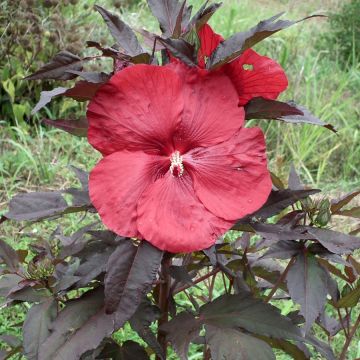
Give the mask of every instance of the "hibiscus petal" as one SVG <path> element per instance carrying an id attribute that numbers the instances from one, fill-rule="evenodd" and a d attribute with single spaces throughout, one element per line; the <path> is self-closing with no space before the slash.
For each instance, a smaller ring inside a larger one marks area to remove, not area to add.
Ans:
<path id="1" fill-rule="evenodd" d="M 127 68 L 115 74 L 110 81 L 100 88 L 88 106 L 87 117 L 89 121 L 88 140 L 93 146 L 105 155 L 126 149 L 131 150 L 146 150 L 152 152 L 171 151 L 173 134 L 180 122 L 184 102 L 181 96 L 182 88 L 182 82 L 177 73 L 168 67 L 144 65 L 136 65 Z"/>
<path id="2" fill-rule="evenodd" d="M 244 122 L 244 109 L 238 106 L 238 96 L 236 91 L 229 78 L 221 72 L 208 72 L 204 70 L 196 68 L 190 68 L 181 63 L 168 65 L 179 73 L 184 80 L 183 91 L 185 106 L 180 127 L 174 139 L 176 149 L 183 153 L 194 147 L 210 146 L 227 140 L 233 136 L 242 126 Z"/>
<path id="3" fill-rule="evenodd" d="M 220 43 L 224 40 L 221 35 L 215 33 L 209 25 L 205 24 L 206 25 L 202 26 L 198 33 L 199 38 L 200 42 L 200 48 L 198 54 L 198 64 L 200 68 L 205 68 L 205 57 L 209 58 Z"/>
<path id="4" fill-rule="evenodd" d="M 237 59 L 223 67 L 226 73 L 231 79 L 239 95 L 239 105 L 244 106 L 250 99 L 260 96 L 267 99 L 276 99 L 280 93 L 286 89 L 288 85 L 287 77 L 280 65 L 270 58 L 257 54 L 254 50 L 248 49 Z"/>
<path id="5" fill-rule="evenodd" d="M 142 152 L 135 152 L 124 151 L 120 152 L 116 152 L 102 159 L 90 173 L 89 182 L 89 190 L 91 201 L 94 206 L 97 210 L 104 224 L 110 229 L 119 235 L 131 237 L 138 237 L 139 235 L 136 222 L 137 218 L 136 206 L 139 198 L 143 192 L 157 177 L 162 165 L 169 165 L 168 160 L 155 155 L 148 155 Z"/>
<path id="6" fill-rule="evenodd" d="M 190 172 L 193 179 L 195 192 L 206 208 L 214 214 L 227 220 L 236 220 L 254 212 L 264 204 L 268 197 L 272 186 L 270 174 L 267 168 L 265 141 L 261 128 L 243 128 L 233 138 L 226 142 L 212 147 L 195 149 L 183 156 L 184 167 Z"/>
<path id="7" fill-rule="evenodd" d="M 160 249 L 175 253 L 182 252 L 190 252 L 207 248 L 214 244 L 218 236 L 226 232 L 233 224 L 220 219 L 208 211 L 198 199 L 194 192 L 191 179 L 189 175 L 185 173 L 181 178 L 172 177 L 168 172 L 164 177 L 159 179 L 148 188 L 144 192 L 138 204 L 138 228 L 144 238 Z"/>

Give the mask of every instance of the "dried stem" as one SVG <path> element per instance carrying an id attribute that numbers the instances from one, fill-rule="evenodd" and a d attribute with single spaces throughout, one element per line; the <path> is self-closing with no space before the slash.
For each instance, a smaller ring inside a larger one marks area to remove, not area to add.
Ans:
<path id="1" fill-rule="evenodd" d="M 346 360 L 346 354 L 348 350 L 348 348 L 360 324 L 360 313 L 347 338 L 342 351 L 340 355 L 339 360 Z"/>
<path id="2" fill-rule="evenodd" d="M 265 302 L 269 302 L 272 298 L 280 286 L 283 281 L 284 281 L 286 277 L 288 272 L 295 261 L 295 257 L 292 257 L 288 264 L 287 265 L 284 271 L 279 278 L 272 289 L 268 296 L 266 297 Z"/>

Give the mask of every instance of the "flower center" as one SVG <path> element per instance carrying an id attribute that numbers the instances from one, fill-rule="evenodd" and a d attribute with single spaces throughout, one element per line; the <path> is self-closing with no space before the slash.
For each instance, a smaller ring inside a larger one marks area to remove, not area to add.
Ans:
<path id="1" fill-rule="evenodd" d="M 182 162 L 182 156 L 181 156 L 179 151 L 175 151 L 170 157 L 170 163 L 171 163 L 170 167 L 170 171 L 173 177 L 180 177 L 183 175 L 184 171 L 184 166 Z"/>

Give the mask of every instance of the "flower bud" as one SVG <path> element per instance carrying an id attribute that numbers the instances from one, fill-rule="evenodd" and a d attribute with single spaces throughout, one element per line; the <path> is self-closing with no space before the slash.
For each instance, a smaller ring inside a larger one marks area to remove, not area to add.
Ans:
<path id="1" fill-rule="evenodd" d="M 318 225 L 322 226 L 326 226 L 329 222 L 331 218 L 330 203 L 331 202 L 327 199 L 325 199 L 321 201 L 319 205 L 317 217 L 316 217 L 315 221 Z"/>

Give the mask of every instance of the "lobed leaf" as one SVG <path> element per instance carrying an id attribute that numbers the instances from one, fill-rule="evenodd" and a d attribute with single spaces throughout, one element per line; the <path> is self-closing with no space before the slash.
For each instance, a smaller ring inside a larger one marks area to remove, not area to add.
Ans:
<path id="1" fill-rule="evenodd" d="M 360 206 L 358 206 L 353 208 L 340 211 L 337 212 L 336 215 L 351 217 L 360 219 Z"/>
<path id="2" fill-rule="evenodd" d="M 199 335 L 201 324 L 197 320 L 192 314 L 186 312 L 182 312 L 175 317 L 169 322 L 162 325 L 160 330 L 167 333 L 167 338 L 171 343 L 181 360 L 187 360 L 187 356 L 190 343 L 195 337 Z"/>
<path id="3" fill-rule="evenodd" d="M 153 305 L 147 299 L 141 303 L 135 313 L 130 319 L 129 322 L 131 326 L 138 334 L 155 352 L 158 357 L 163 360 L 165 357 L 164 351 L 160 345 L 150 327 L 151 323 L 159 319 L 161 315 L 160 311 L 158 307 Z"/>
<path id="4" fill-rule="evenodd" d="M 63 197 L 61 191 L 53 191 L 51 192 L 37 192 L 17 194 L 10 200 L 9 207 L 9 212 L 3 215 L 9 219 L 20 221 L 36 221 L 75 212 L 86 211 L 92 208 L 91 204 L 87 202 L 82 203 L 76 202 L 72 204 L 68 204 Z"/>
<path id="5" fill-rule="evenodd" d="M 231 61 L 238 57 L 246 50 L 252 47 L 259 42 L 277 32 L 283 29 L 285 29 L 297 23 L 313 17 L 320 16 L 318 15 L 309 16 L 297 21 L 281 20 L 277 19 L 284 14 L 280 13 L 266 20 L 259 22 L 256 26 L 245 32 L 239 32 L 219 44 L 211 56 L 207 66 L 210 69 L 214 69 Z"/>
<path id="6" fill-rule="evenodd" d="M 305 123 L 315 125 L 322 126 L 336 133 L 337 132 L 331 124 L 327 124 L 320 120 L 304 107 L 299 105 L 292 101 L 284 102 L 256 97 L 248 102 L 245 107 L 245 117 L 247 120 L 254 119 L 263 119 L 283 121 L 287 123 L 297 124 L 301 124 Z"/>
<path id="7" fill-rule="evenodd" d="M 297 242 L 289 240 L 284 241 L 282 240 L 272 245 L 268 250 L 268 251 L 261 257 L 265 259 L 267 258 L 286 259 L 290 258 L 300 253 L 303 249 L 303 245 Z"/>
<path id="8" fill-rule="evenodd" d="M 357 286 L 335 303 L 335 307 L 340 308 L 353 308 L 353 307 L 357 306 L 360 300 L 360 282 L 358 282 Z"/>
<path id="9" fill-rule="evenodd" d="M 138 343 L 131 340 L 127 340 L 120 346 L 116 343 L 106 344 L 100 355 L 95 358 L 97 359 L 101 359 L 126 360 L 150 360 L 148 355 L 144 348 L 139 345 Z"/>
<path id="10" fill-rule="evenodd" d="M 294 190 L 287 189 L 281 190 L 272 191 L 268 199 L 264 205 L 257 211 L 251 215 L 244 219 L 239 222 L 240 224 L 245 222 L 249 220 L 249 218 L 255 218 L 266 219 L 278 214 L 285 209 L 290 206 L 294 204 L 298 201 L 316 193 L 320 192 L 320 190 Z"/>
<path id="11" fill-rule="evenodd" d="M 92 99 L 98 89 L 103 83 L 96 83 L 82 80 L 75 83 L 74 87 L 70 88 L 58 87 L 50 91 L 42 91 L 40 95 L 40 99 L 31 112 L 32 115 L 40 110 L 50 102 L 52 101 L 52 98 L 61 95 L 72 98 L 77 101 L 88 101 Z"/>
<path id="12" fill-rule="evenodd" d="M 137 39 L 135 34 L 131 28 L 125 23 L 116 15 L 110 12 L 98 5 L 93 6 L 100 14 L 106 23 L 111 34 L 117 43 L 125 52 L 127 54 L 131 56 L 135 56 L 143 53 L 143 49 Z"/>
<path id="13" fill-rule="evenodd" d="M 339 232 L 331 230 L 318 228 L 308 226 L 298 227 L 305 230 L 317 240 L 318 240 L 320 244 L 333 253 L 341 255 L 346 254 L 350 254 L 356 249 L 360 248 L 360 237 L 349 235 Z"/>
<path id="14" fill-rule="evenodd" d="M 76 75 L 69 73 L 68 70 L 82 71 L 82 59 L 76 55 L 73 54 L 67 51 L 61 51 L 48 63 L 44 65 L 41 69 L 30 75 L 24 79 L 31 80 L 45 79 L 62 80 L 68 80 L 72 79 L 76 77 Z"/>
<path id="15" fill-rule="evenodd" d="M 69 88 L 61 87 L 57 87 L 52 90 L 48 91 L 42 91 L 40 95 L 40 98 L 38 102 L 32 110 L 31 113 L 33 115 L 45 106 L 51 101 L 53 97 L 61 95 L 65 93 L 68 89 Z"/>
<path id="16" fill-rule="evenodd" d="M 73 70 L 68 70 L 69 73 L 76 75 L 80 77 L 88 82 L 93 83 L 103 83 L 107 82 L 110 78 L 110 75 L 106 73 L 102 72 L 88 72 Z"/>
<path id="17" fill-rule="evenodd" d="M 50 326 L 52 322 L 56 317 L 57 313 L 57 302 L 52 298 L 38 304 L 33 305 L 29 311 L 28 310 L 27 316 L 23 325 L 23 340 L 24 354 L 28 360 L 37 360 L 39 355 L 39 350 L 41 345 L 46 339 L 50 334 Z"/>
<path id="18" fill-rule="evenodd" d="M 319 264 L 314 256 L 309 256 L 301 253 L 296 256 L 296 262 L 291 266 L 286 278 L 288 289 L 292 300 L 301 305 L 300 314 L 305 318 L 305 332 L 308 333 L 312 325 L 323 310 L 327 299 L 328 289 L 328 278 L 326 270 Z"/>
<path id="19" fill-rule="evenodd" d="M 46 360 L 50 359 L 55 360 L 78 360 L 82 354 L 89 350 L 95 349 L 101 342 L 104 338 L 109 336 L 114 331 L 113 318 L 105 314 L 103 307 L 103 290 L 99 288 L 88 292 L 79 299 L 70 300 L 56 318 L 51 324 L 51 333 L 40 347 L 38 360 Z"/>
<path id="20" fill-rule="evenodd" d="M 340 199 L 334 200 L 331 201 L 331 206 L 330 211 L 331 209 L 332 214 L 336 214 L 346 205 L 353 199 L 360 194 L 360 190 L 356 190 L 356 191 L 351 192 L 341 197 Z"/>
<path id="21" fill-rule="evenodd" d="M 220 360 L 227 359 L 246 360 L 250 359 L 263 360 L 274 360 L 276 359 L 271 347 L 265 342 L 255 337 L 249 335 L 236 329 L 224 329 L 208 325 L 204 327 L 206 331 L 205 339 L 210 348 L 212 360 Z"/>
<path id="22" fill-rule="evenodd" d="M 117 328 L 122 327 L 124 323 L 130 319 L 142 301 L 144 297 L 150 290 L 157 276 L 163 255 L 163 252 L 156 248 L 146 241 L 142 241 L 138 247 L 132 257 L 126 272 L 119 277 L 107 276 L 107 291 L 109 291 L 109 286 L 119 287 L 111 291 L 117 294 L 116 301 L 114 302 L 118 302 L 115 315 L 115 323 Z M 106 269 L 110 270 L 110 265 L 114 265 L 116 259 L 112 258 Z M 115 278 L 120 282 L 118 284 L 112 282 Z M 112 270 L 110 275 L 114 275 Z M 113 306 L 109 309 L 114 310 Z"/>
<path id="23" fill-rule="evenodd" d="M 120 241 L 120 242 L 109 258 L 106 267 L 106 274 L 104 282 L 105 288 L 105 309 L 108 314 L 114 313 L 118 306 L 122 296 L 127 279 L 137 252 L 137 248 L 130 239 L 125 239 Z"/>
<path id="24" fill-rule="evenodd" d="M 179 18 L 182 17 L 183 12 L 185 4 L 185 2 L 181 2 L 177 0 L 148 0 L 148 4 L 150 9 L 152 13 L 158 20 L 164 37 L 169 37 L 173 35 L 179 22 Z"/>
<path id="25" fill-rule="evenodd" d="M 258 222 L 260 223 L 252 223 L 250 224 L 257 234 L 261 235 L 265 240 L 269 240 L 272 242 L 276 241 L 297 240 L 304 240 L 313 239 L 313 235 L 310 234 L 306 231 L 300 228 L 281 224 L 269 224 Z"/>
<path id="26" fill-rule="evenodd" d="M 242 328 L 252 333 L 282 339 L 301 340 L 302 336 L 299 328 L 293 324 L 290 320 L 279 313 L 278 309 L 269 304 L 262 302 L 262 300 L 254 298 L 247 294 L 240 294 L 236 295 L 224 295 L 209 303 L 202 306 L 200 310 L 200 321 L 208 325 L 216 326 L 222 328 Z"/>
<path id="27" fill-rule="evenodd" d="M 81 137 L 85 137 L 87 136 L 88 126 L 89 126 L 88 121 L 86 118 L 81 118 L 77 120 L 60 119 L 56 120 L 44 119 L 42 120 L 46 125 L 54 127 L 62 130 L 76 136 Z"/>
<path id="28" fill-rule="evenodd" d="M 15 272 L 17 271 L 19 263 L 19 258 L 17 252 L 9 245 L 4 241 L 0 239 L 0 260 L 2 260 L 10 271 Z"/>
<path id="29" fill-rule="evenodd" d="M 195 47 L 183 39 L 166 39 L 158 38 L 158 41 L 167 49 L 177 58 L 181 60 L 184 63 L 190 66 L 196 66 Z"/>
<path id="30" fill-rule="evenodd" d="M 205 25 L 210 19 L 213 15 L 222 5 L 222 3 L 211 3 L 208 7 L 209 0 L 207 0 L 193 17 L 190 22 L 188 26 L 187 30 L 189 30 L 194 27 L 195 27 L 198 32 L 204 24 Z"/>

